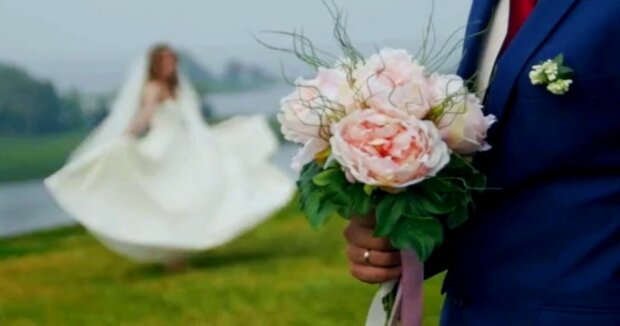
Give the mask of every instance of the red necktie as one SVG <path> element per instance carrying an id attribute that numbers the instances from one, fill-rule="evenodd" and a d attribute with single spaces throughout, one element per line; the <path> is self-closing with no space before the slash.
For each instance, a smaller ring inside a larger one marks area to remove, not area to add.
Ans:
<path id="1" fill-rule="evenodd" d="M 509 25 L 507 35 L 504 43 L 503 48 L 506 48 L 512 41 L 527 19 L 533 10 L 538 0 L 510 0 L 510 12 Z"/>

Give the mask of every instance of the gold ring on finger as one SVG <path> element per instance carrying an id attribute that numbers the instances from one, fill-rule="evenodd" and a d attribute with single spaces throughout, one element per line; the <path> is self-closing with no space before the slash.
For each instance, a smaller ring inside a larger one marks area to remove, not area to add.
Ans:
<path id="1" fill-rule="evenodd" d="M 367 250 L 369 249 L 365 250 L 363 257 L 364 261 L 367 265 L 371 265 L 370 258 L 371 254 L 371 250 Z"/>

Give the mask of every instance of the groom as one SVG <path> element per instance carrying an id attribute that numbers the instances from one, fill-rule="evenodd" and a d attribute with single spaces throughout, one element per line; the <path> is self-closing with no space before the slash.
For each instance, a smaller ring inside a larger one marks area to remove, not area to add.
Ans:
<path id="1" fill-rule="evenodd" d="M 488 177 L 490 190 L 478 200 L 477 208 L 468 223 L 448 236 L 445 244 L 426 264 L 428 278 L 447 269 L 444 287 L 446 294 L 441 325 L 557 325 L 618 326 L 620 320 L 620 0 L 473 0 L 460 74 L 465 78 L 476 77 L 478 91 L 485 96 L 486 110 L 500 119 L 489 135 L 493 150 L 476 157 L 476 163 Z M 353 276 L 363 281 L 373 283 L 396 279 L 400 274 L 399 255 L 391 249 L 385 240 L 372 237 L 372 220 L 353 220 L 346 231 Z M 564 95 L 554 95 L 542 85 L 533 85 L 528 76 L 533 65 L 564 53 L 564 65 L 574 69 L 573 83 Z"/>

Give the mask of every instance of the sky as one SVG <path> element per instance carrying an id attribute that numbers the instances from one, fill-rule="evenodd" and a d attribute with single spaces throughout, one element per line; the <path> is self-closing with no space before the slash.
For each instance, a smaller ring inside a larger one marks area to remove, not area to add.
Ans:
<path id="1" fill-rule="evenodd" d="M 172 1 L 146 0 L 0 0 L 0 61 L 20 65 L 39 78 L 50 79 L 62 89 L 74 87 L 93 92 L 112 90 L 121 82 L 128 64 L 155 42 L 164 41 L 190 52 L 202 63 L 216 71 L 231 57 L 262 65 L 277 73 L 281 60 L 296 69 L 291 60 L 264 48 L 253 39 L 252 35 L 258 35 L 272 43 L 289 46 L 284 38 L 276 38 L 259 32 L 266 30 L 290 31 L 301 28 L 319 46 L 330 48 L 332 22 L 320 0 L 178 0 Z M 338 6 L 347 11 L 349 32 L 356 43 L 365 48 L 389 46 L 407 48 L 413 51 L 419 44 L 419 39 L 431 11 L 432 0 L 335 0 Z M 433 20 L 437 30 L 438 39 L 443 39 L 456 30 L 465 26 L 471 0 L 434 0 L 436 9 Z"/>

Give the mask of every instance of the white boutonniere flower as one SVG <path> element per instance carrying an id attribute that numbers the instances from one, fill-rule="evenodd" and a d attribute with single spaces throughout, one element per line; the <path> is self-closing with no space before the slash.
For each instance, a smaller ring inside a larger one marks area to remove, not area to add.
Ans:
<path id="1" fill-rule="evenodd" d="M 549 59 L 533 66 L 529 74 L 529 77 L 532 85 L 539 86 L 546 86 L 547 90 L 553 94 L 558 95 L 562 95 L 568 92 L 573 82 L 572 77 L 573 73 L 572 69 L 564 65 L 564 58 L 563 54 L 560 54 L 553 59 Z"/>

